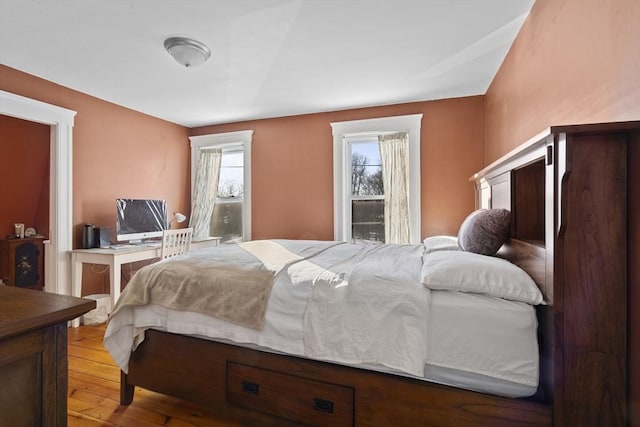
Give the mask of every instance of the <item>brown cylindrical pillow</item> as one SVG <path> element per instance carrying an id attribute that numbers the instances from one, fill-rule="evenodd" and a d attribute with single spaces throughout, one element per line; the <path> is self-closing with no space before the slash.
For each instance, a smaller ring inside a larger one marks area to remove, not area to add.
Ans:
<path id="1" fill-rule="evenodd" d="M 494 255 L 508 238 L 510 226 L 510 211 L 503 209 L 481 209 L 473 212 L 466 218 L 459 229 L 458 238 L 458 243 L 461 248 L 466 251 L 484 255 Z"/>

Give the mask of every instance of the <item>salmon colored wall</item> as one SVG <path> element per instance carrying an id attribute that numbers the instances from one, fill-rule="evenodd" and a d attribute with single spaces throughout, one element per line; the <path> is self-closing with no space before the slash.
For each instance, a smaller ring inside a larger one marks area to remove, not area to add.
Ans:
<path id="1" fill-rule="evenodd" d="M 474 209 L 473 188 L 467 178 L 482 167 L 483 101 L 481 96 L 253 121 L 194 129 L 192 135 L 247 129 L 255 130 L 252 148 L 253 186 L 253 238 L 288 238 L 333 239 L 332 136 L 330 122 L 409 114 L 423 113 L 421 158 L 422 164 L 422 235 L 455 234 L 464 217 Z M 82 225 L 87 222 L 111 227 L 111 236 L 115 236 L 115 214 L 114 199 L 118 197 L 167 198 L 170 211 L 189 213 L 190 176 L 188 129 L 98 99 L 10 68 L 0 65 L 0 89 L 77 111 L 74 130 L 73 165 L 73 205 L 74 247 L 80 247 Z M 104 291 L 109 278 L 102 267 L 85 269 L 84 294 Z"/>
<path id="2" fill-rule="evenodd" d="M 169 212 L 178 211 L 189 213 L 190 205 L 190 150 L 186 127 L 155 118 L 93 97 L 5 66 L 0 65 L 0 89 L 9 92 L 77 111 L 73 133 L 73 205 L 74 247 L 81 247 L 82 224 L 87 222 L 110 227 L 112 239 L 115 239 L 115 201 L 116 197 L 162 198 L 168 201 Z M 97 293 L 108 280 L 108 273 L 92 274 L 85 269 L 85 274 L 90 276 L 84 283 L 84 293 Z M 105 271 L 99 265 L 94 271 Z"/>
<path id="3" fill-rule="evenodd" d="M 483 102 L 482 96 L 453 99 L 268 119 L 191 129 L 191 136 L 254 129 L 252 147 L 252 235 L 253 239 L 274 238 L 312 239 L 333 240 L 333 142 L 331 122 L 343 121 L 422 113 L 421 146 L 422 236 L 442 234 L 456 234 L 462 221 L 474 208 L 474 191 L 467 178 L 482 168 Z"/>
<path id="4" fill-rule="evenodd" d="M 0 198 L 2 202 L 0 210 L 0 239 L 9 234 L 13 235 L 13 223 L 24 223 L 25 227 L 33 227 L 40 233 L 48 237 L 49 229 L 49 162 L 50 130 L 49 126 L 0 115 L 0 156 L 2 160 L 0 168 Z"/>
<path id="5" fill-rule="evenodd" d="M 589 123 L 640 119 L 640 14 L 640 0 L 537 0 L 495 78 L 485 96 L 485 166 L 548 127 L 554 125 Z"/>

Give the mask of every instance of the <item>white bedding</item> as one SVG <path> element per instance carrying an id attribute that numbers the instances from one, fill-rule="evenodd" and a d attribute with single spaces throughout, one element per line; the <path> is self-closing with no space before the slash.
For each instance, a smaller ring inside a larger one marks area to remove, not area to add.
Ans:
<path id="1" fill-rule="evenodd" d="M 124 307 L 108 323 L 104 344 L 118 365 L 126 372 L 130 353 L 143 338 L 144 330 L 152 328 L 175 333 L 194 335 L 274 351 L 406 375 L 475 390 L 513 397 L 519 397 L 534 394 L 538 380 L 538 355 L 536 335 L 537 323 L 533 307 L 527 304 L 483 295 L 446 291 L 430 291 L 419 283 L 421 246 L 383 245 L 401 252 L 392 258 L 376 257 L 374 252 L 359 252 L 346 243 L 324 251 L 319 256 L 296 263 L 277 275 L 270 296 L 263 330 L 259 331 L 231 324 L 202 314 L 177 311 L 158 306 Z M 394 298 L 377 296 L 376 286 L 365 286 L 370 279 L 360 281 L 361 274 L 349 276 L 354 268 L 368 273 L 398 292 Z M 339 344 L 352 341 L 355 337 L 365 344 L 372 342 L 384 342 L 382 355 L 370 355 L 371 347 L 366 345 L 354 352 L 352 348 Z M 345 307 L 337 303 L 335 297 L 340 292 L 356 300 L 342 299 L 344 305 L 352 307 L 354 302 L 377 301 L 373 306 L 356 305 L 363 310 L 348 310 L 349 316 L 344 316 Z M 331 290 L 338 291 L 329 306 L 308 304 Z M 372 323 L 373 332 L 366 334 L 354 327 L 361 315 Z M 356 267 L 344 263 L 344 258 L 364 258 L 376 261 Z M 331 325 L 319 334 L 309 334 L 310 323 L 322 322 Z M 308 242 L 281 242 L 293 251 L 302 250 Z M 409 362 L 392 359 L 387 358 L 398 351 L 409 354 Z M 338 333 L 346 324 L 352 331 L 347 337 Z M 384 271 L 398 271 L 403 274 L 393 277 L 385 276 Z M 390 318 L 390 314 L 400 310 L 406 315 Z M 385 265 L 383 259 L 394 260 L 395 265 Z M 412 296 L 400 303 L 403 292 Z M 336 325 L 328 321 L 333 318 L 341 319 Z"/>

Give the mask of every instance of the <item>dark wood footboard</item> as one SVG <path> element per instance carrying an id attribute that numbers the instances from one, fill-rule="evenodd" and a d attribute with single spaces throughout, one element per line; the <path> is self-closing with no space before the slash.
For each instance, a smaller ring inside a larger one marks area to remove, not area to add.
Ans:
<path id="1" fill-rule="evenodd" d="M 139 386 L 200 404 L 212 413 L 219 414 L 221 421 L 242 425 L 281 426 L 302 424 L 317 426 L 384 426 L 388 425 L 419 426 L 429 425 L 438 426 L 551 426 L 551 405 L 528 400 L 503 398 L 430 383 L 424 381 L 283 355 L 262 352 L 196 338 L 149 330 L 145 340 L 132 355 L 128 374 L 122 374 L 121 402 L 126 405 L 132 401 L 134 386 Z"/>

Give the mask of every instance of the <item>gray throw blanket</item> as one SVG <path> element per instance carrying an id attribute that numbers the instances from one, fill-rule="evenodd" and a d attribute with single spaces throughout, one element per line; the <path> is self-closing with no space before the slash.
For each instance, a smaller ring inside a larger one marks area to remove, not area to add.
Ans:
<path id="1" fill-rule="evenodd" d="M 198 251 L 182 256 L 172 258 L 143 267 L 133 277 L 121 295 L 111 316 L 115 315 L 124 306 L 158 305 L 171 309 L 196 312 L 209 315 L 239 325 L 257 330 L 263 329 L 267 304 L 275 275 L 285 267 L 313 255 L 331 245 L 322 245 L 315 251 L 299 253 L 283 246 L 276 241 L 252 241 Z"/>

